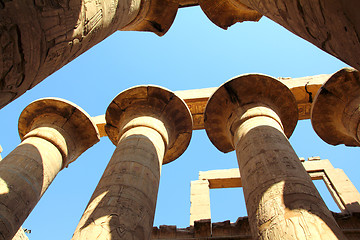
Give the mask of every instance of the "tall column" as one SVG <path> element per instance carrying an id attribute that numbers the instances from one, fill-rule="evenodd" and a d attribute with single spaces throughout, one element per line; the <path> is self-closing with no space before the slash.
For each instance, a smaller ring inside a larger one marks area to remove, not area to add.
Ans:
<path id="1" fill-rule="evenodd" d="M 217 25 L 225 29 L 235 23 L 245 21 L 255 21 L 264 15 L 287 29 L 293 33 L 306 40 L 328 53 L 334 56 L 355 68 L 360 69 L 360 60 L 358 57 L 360 54 L 360 17 L 357 10 L 360 9 L 360 1 L 356 0 L 279 0 L 275 1 L 267 0 L 225 0 L 221 1 L 213 0 L 199 0 L 199 4 L 207 16 Z"/>
<path id="2" fill-rule="evenodd" d="M 150 31 L 162 36 L 169 29 L 175 17 L 179 4 L 177 0 L 82 0 L 54 1 L 50 0 L 36 0 L 32 1 L 24 0 L 0 0 L 0 109 L 4 106 L 30 89 L 54 72 L 113 33 L 117 30 Z"/>
<path id="3" fill-rule="evenodd" d="M 237 77 L 223 84 L 212 96 L 209 100 L 205 112 L 205 129 L 212 143 L 222 152 L 236 151 L 251 229 L 254 239 L 346 239 L 316 189 L 313 183 L 287 139 L 292 133 L 296 125 L 298 116 L 296 101 L 290 90 L 280 82 L 270 77 L 256 74 L 250 74 Z"/>
<path id="4" fill-rule="evenodd" d="M 0 163 L 0 239 L 11 239 L 25 220 L 40 199 L 59 171 L 66 167 L 90 147 L 99 141 L 99 135 L 96 126 L 92 121 L 90 116 L 79 107 L 65 100 L 54 98 L 45 98 L 33 102 L 24 109 L 20 116 L 19 123 L 19 133 L 22 140 L 21 144 L 5 157 Z"/>
<path id="5" fill-rule="evenodd" d="M 191 114 L 185 103 L 173 93 L 165 89 L 154 86 L 137 86 L 120 93 L 111 103 L 106 112 L 106 131 L 110 139 L 117 147 L 93 194 L 85 211 L 76 229 L 72 239 L 134 239 L 143 240 L 150 239 L 153 226 L 153 220 L 155 211 L 161 168 L 162 164 L 168 163 L 176 159 L 187 149 L 192 133 L 192 121 Z"/>
<path id="6" fill-rule="evenodd" d="M 360 75 L 357 70 L 349 68 L 344 68 L 332 75 L 327 82 L 324 83 L 315 96 L 311 111 L 311 120 L 313 128 L 320 138 L 331 145 L 335 145 L 344 144 L 348 146 L 360 146 L 360 112 L 359 108 L 360 104 Z"/>

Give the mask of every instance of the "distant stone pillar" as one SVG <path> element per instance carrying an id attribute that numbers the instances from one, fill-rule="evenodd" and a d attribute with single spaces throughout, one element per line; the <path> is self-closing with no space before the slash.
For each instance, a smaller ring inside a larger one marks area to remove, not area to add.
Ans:
<path id="1" fill-rule="evenodd" d="M 226 153 L 235 149 L 237 156 L 251 229 L 254 239 L 346 239 L 317 191 L 305 169 L 288 141 L 287 136 L 291 135 L 296 125 L 298 116 L 296 101 L 290 90 L 280 82 L 270 77 L 256 74 L 238 76 L 227 82 L 218 89 L 209 100 L 205 112 L 205 129 L 212 143 L 221 151 Z"/>
<path id="2" fill-rule="evenodd" d="M 0 239 L 11 239 L 16 233 L 22 224 L 40 199 L 59 171 L 75 160 L 77 157 L 94 144 L 99 141 L 99 135 L 96 127 L 91 120 L 90 116 L 79 107 L 67 101 L 54 98 L 45 98 L 33 102 L 25 108 L 21 114 L 19 121 L 19 133 L 22 140 L 21 144 L 5 157 L 0 163 Z"/>
<path id="3" fill-rule="evenodd" d="M 205 179 L 206 180 L 201 180 L 191 181 L 190 188 L 190 226 L 194 226 L 194 222 L 197 221 L 207 219 L 211 220 L 210 196 L 209 181 Z"/>
<path id="4" fill-rule="evenodd" d="M 161 36 L 167 32 L 175 18 L 179 4 L 177 0 L 95 0 L 79 1 L 70 0 L 66 1 L 38 0 L 29 1 L 25 0 L 0 0 L 0 108 L 12 101 L 36 85 L 51 74 L 118 30 L 139 31 L 151 31 Z"/>
<path id="5" fill-rule="evenodd" d="M 320 138 L 331 145 L 345 144 L 347 146 L 360 146 L 360 93 L 360 75 L 358 71 L 350 68 L 344 68 L 332 75 L 327 82 L 325 82 L 316 95 L 313 102 L 311 112 L 311 120 L 313 128 Z"/>
<path id="6" fill-rule="evenodd" d="M 360 70 L 360 38 L 360 15 L 357 13 L 360 8 L 360 1 L 356 0 L 287 0 L 279 0 L 275 1 L 267 0 L 226 0 L 217 5 L 213 5 L 214 10 L 218 6 L 226 5 L 225 2 L 241 11 L 244 7 L 239 4 L 243 4 L 273 20 L 293 33 L 308 41 L 321 49 L 343 61 L 351 66 Z M 245 9 L 243 14 L 248 14 Z M 200 3 L 206 0 L 199 0 Z M 210 2 L 214 0 L 207 0 Z"/>
<path id="7" fill-rule="evenodd" d="M 173 93 L 165 89 L 154 86 L 137 86 L 120 93 L 111 103 L 106 112 L 106 132 L 110 139 L 117 147 L 93 194 L 85 211 L 76 229 L 72 239 L 133 239 L 143 240 L 150 239 L 152 231 L 161 169 L 162 164 L 175 160 L 187 149 L 192 133 L 192 120 L 190 112 L 185 103 Z"/>

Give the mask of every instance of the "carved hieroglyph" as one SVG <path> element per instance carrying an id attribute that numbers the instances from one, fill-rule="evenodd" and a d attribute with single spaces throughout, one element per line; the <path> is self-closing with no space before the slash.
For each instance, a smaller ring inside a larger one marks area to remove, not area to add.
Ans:
<path id="1" fill-rule="evenodd" d="M 236 153 L 240 170 L 251 231 L 254 239 L 346 239 L 317 191 L 310 178 L 290 144 L 287 138 L 292 134 L 298 119 L 296 101 L 290 90 L 284 85 L 275 79 L 264 75 L 251 74 L 237 77 L 225 83 L 210 98 L 205 111 L 205 129 L 212 143 L 222 152 L 228 152 L 236 149 Z"/>
<path id="2" fill-rule="evenodd" d="M 192 130 L 192 120 L 190 112 L 185 103 L 172 92 L 162 88 L 153 86 L 139 86 L 126 90 L 118 95 L 109 106 L 106 112 L 106 131 L 110 139 L 117 147 L 99 183 L 94 192 L 74 234 L 72 239 L 130 239 L 145 240 L 150 239 L 155 211 L 161 168 L 162 164 L 175 160 L 185 151 L 190 141 Z"/>
<path id="3" fill-rule="evenodd" d="M 100 140 L 99 134 L 95 125 L 92 121 L 90 116 L 79 107 L 69 102 L 60 99 L 50 98 L 35 101 L 26 107 L 21 114 L 19 121 L 19 133 L 22 140 L 21 144 L 5 157 L 0 163 L 0 239 L 8 240 L 12 238 L 40 199 L 59 171 L 75 160 L 83 152 Z"/>
<path id="4" fill-rule="evenodd" d="M 85 0 L 81 1 L 71 0 L 61 0 L 57 1 L 47 0 L 36 0 L 32 1 L 20 0 L 0 0 L 0 109 L 4 106 L 40 82 L 45 78 L 117 30 L 151 31 L 162 36 L 170 27 L 175 17 L 179 1 L 173 0 L 160 1 L 156 0 Z"/>

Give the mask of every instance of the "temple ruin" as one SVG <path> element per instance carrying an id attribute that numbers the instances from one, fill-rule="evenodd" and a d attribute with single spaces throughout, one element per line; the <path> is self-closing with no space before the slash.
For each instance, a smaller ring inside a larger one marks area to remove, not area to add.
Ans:
<path id="1" fill-rule="evenodd" d="M 332 166 L 329 160 L 314 158 L 305 161 L 297 156 L 287 139 L 292 133 L 298 120 L 311 118 L 315 130 L 321 138 L 333 145 L 342 144 L 355 146 L 359 145 L 358 125 L 359 121 L 358 98 L 356 94 L 345 94 L 346 89 L 359 89 L 359 72 L 353 69 L 345 68 L 332 75 L 323 75 L 293 79 L 277 79 L 261 74 L 245 74 L 231 79 L 218 88 L 213 88 L 173 92 L 157 86 L 136 86 L 120 93 L 109 105 L 104 116 L 91 117 L 79 107 L 68 101 L 56 98 L 44 98 L 31 103 L 23 111 L 19 119 L 19 131 L 22 143 L 0 162 L 0 171 L 2 178 L 1 190 L 6 196 L 2 201 L 0 232 L 4 239 L 20 239 L 24 237 L 21 226 L 57 174 L 103 137 L 107 136 L 117 147 L 81 219 L 72 239 L 91 239 L 99 235 L 104 239 L 262 239 L 320 239 L 325 236 L 331 239 L 358 239 L 360 235 L 360 194 L 343 171 Z M 184 229 L 166 225 L 152 228 L 162 165 L 175 160 L 185 151 L 190 141 L 192 130 L 205 129 L 210 140 L 220 151 L 225 152 L 236 150 L 239 168 L 201 172 L 198 179 L 191 183 L 191 202 L 189 227 Z M 225 222 L 213 223 L 211 219 L 209 188 L 243 187 L 249 217 L 239 218 L 236 223 Z M 311 181 L 323 180 L 342 213 L 330 212 Z M 323 124 L 339 131 L 322 131 Z M 315 97 L 313 103 L 308 100 L 311 92 Z M 345 96 L 339 105 L 335 105 L 341 96 Z M 333 107 L 338 111 L 329 111 L 328 107 Z"/>
<path id="2" fill-rule="evenodd" d="M 259 73 L 236 76 L 216 88 L 194 89 L 174 92 L 160 86 L 148 85 L 134 86 L 119 93 L 109 104 L 103 115 L 91 116 L 79 106 L 65 99 L 50 97 L 40 99 L 28 104 L 19 117 L 18 127 L 21 143 L 0 161 L 0 239 L 26 239 L 22 225 L 59 172 L 70 166 L 80 155 L 107 136 L 116 148 L 79 222 L 72 239 L 298 239 L 360 239 L 360 194 L 344 171 L 333 167 L 331 160 L 312 157 L 306 161 L 296 154 L 288 139 L 292 134 L 299 120 L 311 119 L 314 130 L 323 141 L 332 145 L 360 146 L 360 59 L 360 18 L 357 12 L 360 2 L 353 0 L 327 1 L 294 1 L 230 0 L 222 1 L 206 0 L 150 1 L 143 0 L 119 1 L 115 0 L 65 1 L 36 0 L 29 4 L 25 1 L 0 0 L 0 57 L 1 61 L 0 108 L 4 107 L 56 71 L 116 31 L 147 31 L 162 36 L 169 30 L 179 7 L 199 6 L 213 23 L 224 29 L 238 22 L 259 20 L 262 16 L 266 16 L 302 38 L 353 67 L 341 69 L 337 73 L 298 78 L 276 78 Z M 174 161 L 187 150 L 193 130 L 204 129 L 209 139 L 218 150 L 224 153 L 236 151 L 237 169 L 216 169 L 199 173 L 199 179 L 191 182 L 189 228 L 167 225 L 153 227 L 154 217 L 162 165 Z M 213 222 L 211 217 L 209 190 L 217 188 L 237 188 L 243 188 L 248 216 L 239 218 L 236 222 Z M 331 213 L 311 180 L 323 180 L 341 213 Z"/>

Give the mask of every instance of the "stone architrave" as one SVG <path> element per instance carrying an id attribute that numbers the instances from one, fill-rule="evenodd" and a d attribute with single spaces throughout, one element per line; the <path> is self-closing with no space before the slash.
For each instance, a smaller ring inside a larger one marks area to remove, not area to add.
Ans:
<path id="1" fill-rule="evenodd" d="M 360 16 L 358 12 L 360 8 L 360 1 L 356 0 L 282 0 L 275 1 L 269 0 L 226 0 L 211 4 L 213 5 L 208 4 L 208 9 L 204 10 L 210 19 L 218 19 L 224 6 L 231 6 L 232 12 L 242 12 L 246 15 L 253 12 L 257 12 L 271 19 L 295 34 L 306 40 L 328 53 L 334 56 L 360 71 L 360 60 L 358 56 L 360 55 Z M 200 5 L 206 5 L 201 2 L 216 2 L 213 0 L 199 0 Z M 227 27 L 235 23 L 236 21 L 227 21 Z M 247 6 L 250 9 L 245 9 L 243 5 Z M 219 24 L 224 22 L 218 20 Z M 210 10 L 212 15 L 208 14 Z M 235 20 L 237 16 L 233 15 Z"/>
<path id="2" fill-rule="evenodd" d="M 192 121 L 191 114 L 184 101 L 168 90 L 155 86 L 137 86 L 120 93 L 111 103 L 106 112 L 106 132 L 113 144 L 117 146 L 106 169 L 103 174 L 76 229 L 72 239 L 134 239 L 143 240 L 150 239 L 153 227 L 153 223 L 162 164 L 170 162 L 176 159 L 187 149 L 192 133 Z"/>
<path id="3" fill-rule="evenodd" d="M 61 99 L 53 98 L 45 98 L 33 102 L 26 107 L 21 114 L 19 120 L 19 132 L 22 142 L 0 162 L 0 239 L 11 239 L 16 233 L 22 224 L 40 199 L 59 171 L 66 167 L 77 158 L 85 151 L 100 140 L 98 131 L 90 116 L 83 110 L 70 102 Z"/>
<path id="4" fill-rule="evenodd" d="M 256 74 L 250 74 L 237 77 L 228 81 L 217 90 L 208 101 L 205 112 L 205 129 L 212 143 L 221 151 L 226 153 L 235 149 L 238 161 L 249 219 L 249 222 L 254 239 L 346 239 L 317 191 L 310 178 L 286 137 L 291 135 L 297 123 L 298 115 L 295 98 L 287 87 L 272 77 Z"/>
<path id="5" fill-rule="evenodd" d="M 139 31 L 151 31 L 160 36 L 166 33 L 175 18 L 179 4 L 177 0 L 95 0 L 77 1 L 71 0 L 67 1 L 37 0 L 32 1 L 22 0 L 0 0 L 0 109 L 40 82 L 54 72 L 113 33 L 118 30 Z"/>
<path id="6" fill-rule="evenodd" d="M 360 75 L 357 70 L 349 68 L 344 68 L 337 72 L 328 79 L 319 90 L 315 96 L 311 111 L 311 120 L 313 128 L 320 138 L 329 144 L 334 145 L 344 144 L 347 146 L 360 146 L 360 112 L 359 108 L 360 104 Z"/>

